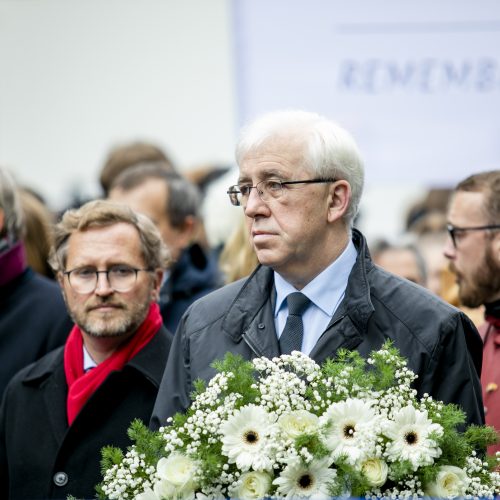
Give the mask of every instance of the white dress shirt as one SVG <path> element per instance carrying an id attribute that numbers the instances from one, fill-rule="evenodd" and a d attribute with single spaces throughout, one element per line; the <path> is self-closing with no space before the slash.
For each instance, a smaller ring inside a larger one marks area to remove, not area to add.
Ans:
<path id="1" fill-rule="evenodd" d="M 325 330 L 344 296 L 349 276 L 357 257 L 357 252 L 353 242 L 349 241 L 347 247 L 337 259 L 303 288 L 300 292 L 309 298 L 311 303 L 302 316 L 304 328 L 302 347 L 301 351 L 309 355 L 316 343 Z M 290 293 L 299 291 L 275 272 L 274 280 L 276 292 L 275 321 L 276 332 L 279 338 L 285 326 L 288 313 L 286 298 Z"/>

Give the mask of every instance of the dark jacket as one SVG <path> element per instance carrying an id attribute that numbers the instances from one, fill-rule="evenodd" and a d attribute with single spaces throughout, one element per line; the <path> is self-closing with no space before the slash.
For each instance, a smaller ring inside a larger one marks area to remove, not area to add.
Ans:
<path id="1" fill-rule="evenodd" d="M 34 272 L 29 267 L 10 282 L 0 287 L 0 398 L 10 378 L 22 368 L 34 362 L 50 351 L 64 344 L 73 324 L 68 315 L 59 285 L 55 282 Z"/>
<path id="2" fill-rule="evenodd" d="M 160 293 L 160 309 L 164 324 L 170 332 L 175 332 L 179 322 L 186 309 L 196 300 L 221 286 L 221 278 L 216 260 L 213 255 L 208 254 L 197 244 L 193 244 L 182 252 L 178 260 L 173 267 L 169 277 L 163 286 Z"/>
<path id="3" fill-rule="evenodd" d="M 131 444 L 126 431 L 133 418 L 139 418 L 148 423 L 171 343 L 171 334 L 162 327 L 157 334 L 121 371 L 113 371 L 87 402 L 69 428 L 67 423 L 66 410 L 67 387 L 63 364 L 63 347 L 57 349 L 16 375 L 6 389 L 0 412 L 0 499 L 18 499 L 65 498 L 70 494 L 78 498 L 93 498 L 95 494 L 94 486 L 102 480 L 100 473 L 100 449 L 106 445 L 114 445 L 123 448 Z"/>
<path id="4" fill-rule="evenodd" d="M 481 340 L 472 322 L 462 313 L 421 287 L 386 272 L 372 263 L 364 238 L 358 231 L 353 230 L 353 239 L 359 255 L 349 277 L 345 296 L 325 331 L 309 355 L 319 363 L 335 356 L 339 348 L 356 349 L 364 358 L 391 338 L 394 344 L 409 361 L 409 367 L 419 375 L 415 385 L 420 395 L 427 392 L 437 399 L 458 404 L 467 414 L 467 422 L 483 424 L 484 418 L 478 373 L 481 369 Z M 228 285 L 196 302 L 185 314 L 176 334 L 153 413 L 151 427 L 155 428 L 164 423 L 167 417 L 188 407 L 194 380 L 198 378 L 208 380 L 215 374 L 210 365 L 214 359 L 222 359 L 227 351 L 240 354 L 247 360 L 259 356 L 273 357 L 280 355 L 273 315 L 275 295 L 272 269 L 261 266 L 247 279 Z"/>

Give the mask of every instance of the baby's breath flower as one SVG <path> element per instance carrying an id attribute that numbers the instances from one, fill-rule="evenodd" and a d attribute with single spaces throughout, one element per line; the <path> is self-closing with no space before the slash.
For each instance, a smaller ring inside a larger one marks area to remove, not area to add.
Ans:
<path id="1" fill-rule="evenodd" d="M 342 354 L 338 359 L 320 366 L 306 355 L 297 351 L 271 359 L 261 357 L 248 362 L 229 359 L 229 369 L 221 369 L 195 397 L 186 415 L 168 419 L 166 425 L 130 447 L 119 461 L 109 460 L 101 484 L 102 498 L 152 500 L 169 499 L 222 500 L 233 496 L 246 499 L 289 497 L 338 496 L 361 491 L 360 485 L 370 488 L 359 495 L 367 499 L 417 499 L 427 494 L 449 496 L 460 495 L 467 499 L 486 498 L 491 499 L 500 494 L 500 474 L 489 470 L 488 462 L 478 455 L 462 434 L 458 434 L 446 424 L 449 407 L 425 393 L 419 398 L 413 384 L 417 378 L 394 348 L 385 344 L 380 350 L 372 352 L 365 363 L 357 353 Z M 449 450 L 442 452 L 452 431 L 451 440 L 461 440 L 456 449 L 470 450 L 468 456 L 455 457 Z M 374 381 L 391 379 L 391 383 L 377 385 Z M 428 467 L 436 467 L 436 474 L 428 475 Z M 437 477 L 433 484 L 425 483 L 429 477 Z M 243 375 L 254 369 L 254 377 Z M 495 459 L 500 463 L 500 452 Z"/>

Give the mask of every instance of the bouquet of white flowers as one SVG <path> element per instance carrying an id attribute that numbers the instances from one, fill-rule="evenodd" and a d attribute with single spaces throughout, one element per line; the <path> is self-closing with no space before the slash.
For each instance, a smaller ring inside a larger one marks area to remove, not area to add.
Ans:
<path id="1" fill-rule="evenodd" d="M 178 414 L 157 432 L 151 432 L 139 421 L 133 422 L 128 434 L 135 442 L 126 453 L 111 447 L 103 449 L 103 482 L 97 487 L 101 498 L 153 500 L 166 499 L 193 499 L 328 498 L 334 496 L 351 496 L 373 498 L 445 497 L 491 498 L 500 493 L 500 474 L 492 471 L 496 460 L 483 458 L 478 452 L 497 439 L 493 428 L 472 426 L 461 434 L 456 427 L 464 423 L 464 413 L 455 406 L 436 401 L 426 394 L 419 400 L 411 384 L 416 377 L 396 349 L 387 344 L 364 361 L 357 352 L 342 351 L 336 360 L 328 360 L 321 366 L 299 351 L 273 359 L 259 358 L 249 362 L 230 354 L 214 364 L 218 373 L 207 385 L 197 382 L 192 405 L 185 414 Z"/>

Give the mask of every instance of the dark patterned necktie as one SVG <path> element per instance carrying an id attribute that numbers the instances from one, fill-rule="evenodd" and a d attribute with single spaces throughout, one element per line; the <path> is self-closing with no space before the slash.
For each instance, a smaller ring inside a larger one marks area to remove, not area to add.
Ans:
<path id="1" fill-rule="evenodd" d="M 284 329 L 279 339 L 280 350 L 282 354 L 290 354 L 292 351 L 296 350 L 300 351 L 302 346 L 303 330 L 302 314 L 311 302 L 306 296 L 299 292 L 295 292 L 287 296 L 287 301 L 289 313 Z"/>

